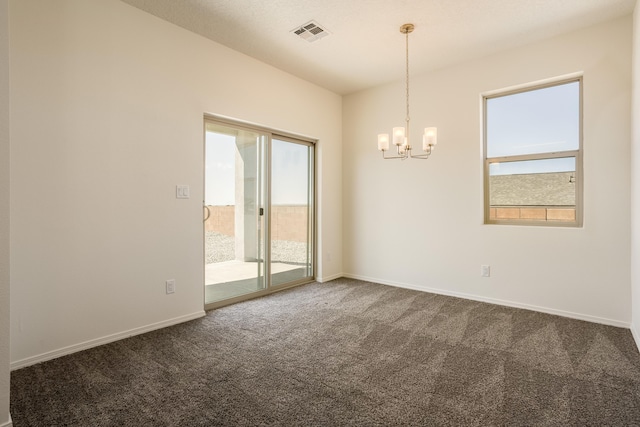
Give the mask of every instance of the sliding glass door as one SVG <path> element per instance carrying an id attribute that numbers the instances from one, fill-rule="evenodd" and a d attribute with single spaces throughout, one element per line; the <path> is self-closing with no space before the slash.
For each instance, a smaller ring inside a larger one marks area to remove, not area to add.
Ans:
<path id="1" fill-rule="evenodd" d="M 209 308 L 267 293 L 276 289 L 308 281 L 313 278 L 314 162 L 312 143 L 263 131 L 207 119 L 205 123 L 205 188 L 204 203 L 205 263 L 205 305 Z"/>
<path id="2" fill-rule="evenodd" d="M 241 129 L 235 129 L 213 123 L 207 123 L 205 142 L 205 297 L 206 303 L 232 298 L 264 289 L 265 283 L 264 188 L 264 153 L 267 136 L 258 132 Z"/>
<path id="3" fill-rule="evenodd" d="M 313 145 L 287 139 L 274 137 L 271 142 L 271 220 L 270 225 L 271 247 L 270 270 L 272 286 L 312 276 L 312 255 L 311 244 L 312 240 L 313 176 L 310 172 L 313 170 Z"/>

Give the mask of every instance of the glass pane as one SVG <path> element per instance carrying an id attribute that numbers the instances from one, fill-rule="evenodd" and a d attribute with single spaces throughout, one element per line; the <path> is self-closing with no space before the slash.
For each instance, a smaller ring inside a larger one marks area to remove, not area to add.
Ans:
<path id="1" fill-rule="evenodd" d="M 564 221 L 575 221 L 576 195 L 576 157 L 565 158 L 495 163 L 490 164 L 489 175 L 490 220 Z"/>
<path id="2" fill-rule="evenodd" d="M 311 243 L 312 187 L 312 147 L 305 145 L 273 139 L 272 143 L 271 158 L 271 198 L 272 202 L 271 213 L 271 282 L 273 286 L 312 276 L 311 263 L 312 258 Z"/>
<path id="3" fill-rule="evenodd" d="M 239 130 L 219 125 L 208 123 L 206 127 L 205 142 L 205 232 L 205 303 L 210 303 L 257 291 L 264 288 L 264 253 L 263 218 L 260 214 L 260 208 L 263 208 L 263 170 L 262 161 L 265 137 L 259 133 Z"/>
<path id="4" fill-rule="evenodd" d="M 579 150 L 579 132 L 580 108 L 579 81 L 488 99 L 486 105 L 487 158 L 506 156 Z"/>

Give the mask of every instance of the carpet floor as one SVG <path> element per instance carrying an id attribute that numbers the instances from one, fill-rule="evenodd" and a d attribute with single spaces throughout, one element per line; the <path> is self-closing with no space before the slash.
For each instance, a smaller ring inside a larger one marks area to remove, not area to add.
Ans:
<path id="1" fill-rule="evenodd" d="M 11 411 L 15 427 L 38 426 L 414 426 L 535 426 L 619 426 L 640 425 L 640 356 L 629 330 L 495 305 L 347 279 L 340 279 L 324 284 L 315 283 L 209 312 L 204 318 L 105 345 L 11 372 Z"/>

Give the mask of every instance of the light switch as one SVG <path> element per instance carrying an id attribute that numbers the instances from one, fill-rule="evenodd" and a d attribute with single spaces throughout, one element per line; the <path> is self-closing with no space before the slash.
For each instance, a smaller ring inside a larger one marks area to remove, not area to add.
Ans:
<path id="1" fill-rule="evenodd" d="M 181 199 L 188 199 L 190 196 L 190 190 L 188 185 L 177 185 L 176 188 L 176 198 Z"/>
<path id="2" fill-rule="evenodd" d="M 171 280 L 166 280 L 166 294 L 170 294 L 175 293 L 175 289 L 176 285 L 175 279 L 169 279 Z"/>

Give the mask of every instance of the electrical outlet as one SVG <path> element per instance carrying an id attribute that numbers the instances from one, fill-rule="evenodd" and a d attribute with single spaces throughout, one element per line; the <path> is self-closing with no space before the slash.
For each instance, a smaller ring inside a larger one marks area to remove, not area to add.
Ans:
<path id="1" fill-rule="evenodd" d="M 170 294 L 175 293 L 175 285 L 176 287 L 175 279 L 171 279 L 166 281 L 166 294 Z"/>
<path id="2" fill-rule="evenodd" d="M 488 265 L 481 265 L 481 276 L 484 277 L 490 277 L 490 266 Z"/>

